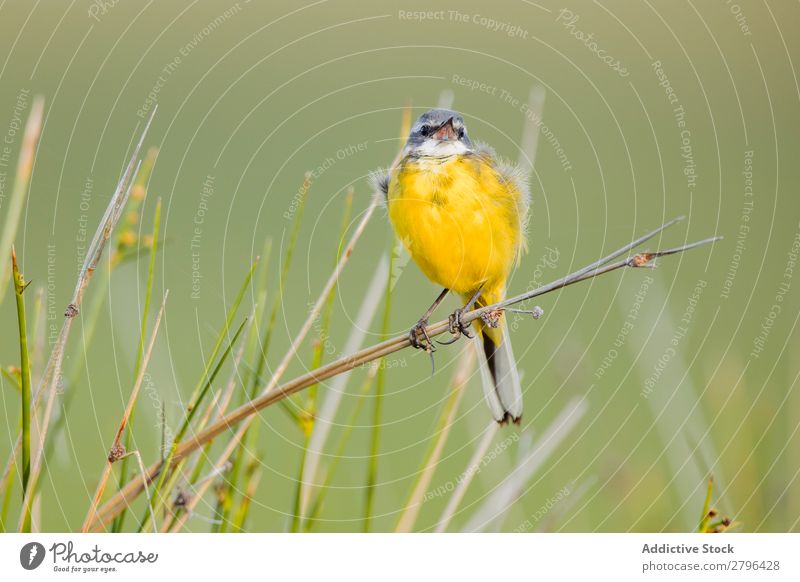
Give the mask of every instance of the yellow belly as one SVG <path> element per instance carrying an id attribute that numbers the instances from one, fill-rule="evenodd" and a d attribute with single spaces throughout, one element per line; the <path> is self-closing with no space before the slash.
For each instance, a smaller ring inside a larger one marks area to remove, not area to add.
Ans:
<path id="1" fill-rule="evenodd" d="M 407 158 L 401 162 L 391 176 L 388 194 L 389 216 L 399 237 L 414 260 L 429 279 L 458 293 L 469 294 L 483 284 L 486 290 L 502 289 L 521 243 L 521 221 L 518 208 L 519 193 L 493 169 L 490 161 L 469 155 L 455 157 L 447 161 Z"/>

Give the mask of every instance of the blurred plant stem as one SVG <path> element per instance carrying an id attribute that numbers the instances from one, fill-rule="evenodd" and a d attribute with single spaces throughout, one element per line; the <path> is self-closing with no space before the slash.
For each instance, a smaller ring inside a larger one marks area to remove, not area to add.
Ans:
<path id="1" fill-rule="evenodd" d="M 151 356 L 160 325 L 164 314 L 165 307 L 169 292 L 167 291 L 164 295 L 146 350 L 143 354 L 131 394 L 113 441 L 108 453 L 104 469 L 82 527 L 82 532 L 86 532 L 91 519 L 103 494 L 114 462 L 126 459 L 132 453 L 120 442 L 126 429 L 132 419 L 138 397 Z M 145 492 L 147 488 L 145 484 Z"/>
<path id="2" fill-rule="evenodd" d="M 215 379 L 248 321 L 244 320 L 239 327 L 223 352 L 216 366 L 211 373 L 207 381 L 195 399 L 193 399 L 188 408 L 186 417 L 164 462 L 165 469 L 155 487 L 151 501 L 148 505 L 148 510 L 154 514 L 158 514 L 164 501 L 175 484 L 180 472 L 180 467 L 176 466 L 172 472 L 169 486 L 165 487 L 166 478 L 170 473 L 171 464 L 174 458 L 178 443 L 182 441 L 202 401 L 210 389 Z M 146 529 L 147 516 L 142 519 L 139 531 Z M 158 526 L 153 519 L 154 531 L 158 531 Z"/>
<path id="3" fill-rule="evenodd" d="M 314 385 L 309 388 L 306 401 L 298 416 L 298 423 L 303 435 L 304 442 L 298 469 L 295 492 L 291 531 L 299 532 L 303 520 L 302 509 L 302 497 L 305 480 L 305 471 L 307 455 L 316 421 L 317 407 L 317 391 L 318 385 Z M 317 337 L 313 342 L 312 369 L 319 367 L 322 363 L 329 336 L 330 321 L 333 309 L 337 281 L 327 297 L 321 315 Z M 333 260 L 333 269 L 337 265 L 341 257 L 341 250 L 345 240 L 346 231 L 349 223 L 353 200 L 353 191 L 351 187 L 345 196 L 343 212 L 338 235 L 338 242 Z"/>
<path id="4" fill-rule="evenodd" d="M 300 191 L 300 197 L 294 214 L 284 255 L 281 262 L 277 288 L 266 327 L 256 361 L 250 364 L 255 364 L 250 386 L 249 397 L 254 398 L 262 381 L 262 377 L 273 335 L 278 313 L 281 307 L 286 285 L 293 260 L 294 254 L 311 185 L 311 175 L 307 173 L 304 178 Z M 228 526 L 231 512 L 234 504 L 233 494 L 238 488 L 238 484 L 244 461 L 245 451 L 252 449 L 257 442 L 259 434 L 259 426 L 257 425 L 244 433 L 239 450 L 233 457 L 233 464 L 227 482 L 221 489 L 218 501 L 218 508 L 220 520 L 217 530 L 224 533 Z M 242 391 L 243 399 L 249 393 Z"/>
<path id="5" fill-rule="evenodd" d="M 241 324 L 217 363 L 216 368 L 212 369 L 225 339 L 229 334 L 234 319 L 258 265 L 258 258 L 253 263 L 232 304 L 228 311 L 225 323 L 216 340 L 213 348 L 209 356 L 204 370 L 190 398 L 185 418 L 173 441 L 164 463 L 167 470 L 163 471 L 155 487 L 153 494 L 153 502 L 149 504 L 154 513 L 158 514 L 165 497 L 169 492 L 169 487 L 162 491 L 177 448 L 187 432 L 196 413 L 232 348 L 239 335 L 245 326 L 247 319 Z M 140 521 L 139 532 L 146 528 L 147 514 Z M 174 473 L 176 477 L 179 473 L 179 467 L 175 467 Z M 158 530 L 157 525 L 153 523 L 156 532 Z"/>
<path id="6" fill-rule="evenodd" d="M 141 319 L 140 333 L 136 361 L 134 369 L 134 378 L 138 378 L 144 353 L 148 319 L 155 275 L 155 268 L 159 234 L 162 202 L 158 197 L 156 204 L 150 248 L 150 257 L 144 304 Z M 134 187 L 141 186 L 141 196 L 144 197 L 146 193 L 146 181 L 149 176 L 150 169 L 155 161 L 155 152 L 148 156 L 149 167 L 140 172 L 139 179 L 142 183 L 137 182 Z M 129 451 L 132 447 L 132 434 L 135 415 L 135 407 L 131 411 L 129 420 L 125 428 L 124 441 L 124 448 Z M 128 455 L 121 460 L 118 483 L 120 488 L 127 482 L 128 468 Z M 122 512 L 115 520 L 112 526 L 112 532 L 121 532 L 124 523 L 126 512 Z"/>
<path id="7" fill-rule="evenodd" d="M 311 531 L 315 527 L 324 503 L 325 498 L 344 452 L 355 424 L 366 400 L 366 396 L 371 390 L 379 368 L 371 365 L 362 385 L 359 397 L 353 410 L 347 419 L 331 462 L 326 471 L 324 479 L 313 501 L 307 518 L 304 523 L 304 531 Z"/>
<path id="8" fill-rule="evenodd" d="M 499 424 L 496 422 L 491 422 L 488 426 L 475 449 L 472 456 L 469 461 L 465 470 L 461 473 L 454 491 L 449 500 L 448 503 L 439 520 L 435 532 L 440 533 L 445 532 L 451 520 L 464 497 L 465 494 L 474 477 L 480 469 L 480 465 L 499 429 Z"/>
<path id="9" fill-rule="evenodd" d="M 382 417 L 383 396 L 385 377 L 385 370 L 382 358 L 376 361 L 377 370 L 372 417 L 372 428 L 370 442 L 370 453 L 368 462 L 365 491 L 364 515 L 362 531 L 370 532 L 374 501 L 375 489 L 377 484 L 378 460 L 380 449 L 380 432 Z M 399 254 L 400 241 L 392 235 L 391 240 L 391 250 L 389 258 L 388 278 L 386 287 L 384 309 L 380 340 L 385 341 L 388 336 L 388 332 L 390 321 L 392 297 L 392 279 L 394 275 L 394 264 L 395 256 Z"/>
<path id="10" fill-rule="evenodd" d="M 44 99 L 40 96 L 35 96 L 33 100 L 24 131 L 20 153 L 17 164 L 14 183 L 10 198 L 5 212 L 6 216 L 3 228 L 0 232 L 0 305 L 2 303 L 11 273 L 6 249 L 11 248 L 16 236 L 27 196 L 34 163 L 37 146 L 41 133 L 44 114 Z"/>
<path id="11" fill-rule="evenodd" d="M 741 525 L 737 522 L 733 522 L 728 516 L 720 516 L 718 510 L 712 506 L 713 488 L 713 477 L 708 478 L 706 494 L 704 501 L 703 508 L 698 528 L 698 533 L 722 533 Z"/>
<path id="12" fill-rule="evenodd" d="M 455 421 L 457 411 L 466 386 L 475 364 L 475 355 L 474 344 L 470 343 L 462 346 L 462 352 L 449 385 L 450 392 L 440 413 L 434 433 L 435 437 L 432 441 L 418 473 L 417 479 L 408 501 L 395 529 L 396 532 L 411 532 L 424 502 L 425 493 L 429 488 L 436 467 L 441 459 L 442 453 L 451 429 Z"/>

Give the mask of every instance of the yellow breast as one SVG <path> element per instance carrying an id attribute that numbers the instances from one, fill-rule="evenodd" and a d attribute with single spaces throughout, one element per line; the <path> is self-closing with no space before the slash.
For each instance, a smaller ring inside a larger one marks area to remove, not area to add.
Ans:
<path id="1" fill-rule="evenodd" d="M 503 286 L 522 242 L 520 207 L 521 193 L 495 169 L 492 160 L 472 155 L 450 157 L 445 161 L 422 158 L 406 158 L 397 166 L 390 179 L 388 195 L 389 216 L 398 235 L 414 260 L 430 280 L 459 293 L 470 293 L 483 284 L 488 288 Z"/>

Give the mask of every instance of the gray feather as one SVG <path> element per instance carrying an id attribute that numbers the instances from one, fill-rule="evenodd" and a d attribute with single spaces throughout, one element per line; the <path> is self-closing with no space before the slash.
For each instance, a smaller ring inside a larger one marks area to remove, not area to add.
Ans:
<path id="1" fill-rule="evenodd" d="M 382 194 L 382 199 L 384 206 L 388 198 L 388 193 L 390 177 L 389 171 L 381 169 L 371 172 L 368 179 L 371 189 L 378 195 Z"/>

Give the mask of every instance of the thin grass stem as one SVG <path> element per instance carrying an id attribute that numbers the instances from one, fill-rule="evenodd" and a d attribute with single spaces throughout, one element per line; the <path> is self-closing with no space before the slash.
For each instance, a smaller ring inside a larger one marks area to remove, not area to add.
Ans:
<path id="1" fill-rule="evenodd" d="M 156 204 L 153 226 L 152 239 L 144 304 L 142 314 L 139 341 L 137 348 L 137 355 L 134 372 L 136 378 L 142 366 L 142 360 L 144 354 L 148 319 L 155 275 L 155 270 L 162 203 L 159 197 Z M 124 446 L 126 450 L 132 449 L 132 432 L 135 413 L 135 408 L 130 413 L 129 422 L 124 434 Z M 127 482 L 128 474 L 128 455 L 121 459 L 119 479 L 119 488 Z M 116 533 L 122 531 L 126 512 L 121 512 L 112 526 L 112 531 Z"/>
<path id="2" fill-rule="evenodd" d="M 281 264 L 278 282 L 278 288 L 271 307 L 269 319 L 261 343 L 259 356 L 256 363 L 250 390 L 250 399 L 254 398 L 257 393 L 266 362 L 269 349 L 273 335 L 278 313 L 282 304 L 285 288 L 293 258 L 311 185 L 311 174 L 306 172 L 301 189 L 297 208 L 294 215 L 285 252 Z M 221 515 L 217 530 L 223 533 L 226 529 L 229 516 L 233 503 L 232 495 L 237 488 L 243 460 L 243 454 L 234 455 L 233 464 L 226 490 L 226 496 L 220 503 Z M 242 440 L 243 448 L 247 448 L 258 436 L 257 428 L 250 434 L 245 434 Z M 299 425 L 299 416 L 295 420 Z"/>
<path id="3" fill-rule="evenodd" d="M 462 501 L 470 484 L 480 468 L 480 464 L 499 429 L 500 425 L 496 422 L 491 422 L 488 426 L 467 465 L 467 468 L 463 471 L 443 513 L 437 524 L 436 533 L 444 533 L 456 512 L 458 507 Z"/>
<path id="4" fill-rule="evenodd" d="M 375 391 L 372 416 L 372 427 L 370 439 L 370 449 L 364 494 L 365 494 L 364 515 L 362 532 L 370 532 L 375 492 L 378 476 L 378 464 L 380 449 L 380 432 L 382 420 L 383 397 L 385 380 L 385 368 L 381 365 L 383 360 L 377 360 L 378 369 L 375 384 Z M 390 322 L 393 287 L 391 281 L 394 274 L 394 259 L 397 254 L 397 249 L 400 243 L 393 235 L 390 242 L 392 247 L 389 258 L 389 265 L 384 300 L 384 308 L 380 339 L 385 340 L 388 336 Z"/>
<path id="5" fill-rule="evenodd" d="M 210 389 L 221 368 L 231 351 L 236 341 L 247 323 L 247 318 L 239 327 L 225 350 L 220 357 L 219 361 L 199 393 L 190 404 L 185 419 L 176 436 L 173 444 L 164 462 L 165 469 L 161 474 L 160 478 L 155 487 L 152 501 L 148 505 L 148 509 L 157 514 L 164 501 L 164 497 L 170 488 L 161 494 L 173 459 L 177 462 L 182 459 L 175 459 L 175 453 L 187 432 L 202 401 Z M 139 531 L 142 531 L 147 519 L 143 519 Z M 180 468 L 176 466 L 173 476 L 177 476 Z M 157 530 L 157 525 L 153 523 L 153 527 Z"/>
<path id="6" fill-rule="evenodd" d="M 103 494 L 114 463 L 127 457 L 128 453 L 121 441 L 132 416 L 150 359 L 164 313 L 169 291 L 166 290 L 147 345 L 143 354 L 140 367 L 130 396 L 108 454 L 101 478 L 81 530 L 83 532 L 88 531 L 90 521 L 95 514 L 97 506 Z"/>
<path id="7" fill-rule="evenodd" d="M 298 416 L 298 424 L 303 433 L 304 441 L 298 471 L 292 516 L 292 532 L 298 532 L 303 520 L 303 495 L 305 484 L 305 471 L 308 453 L 314 429 L 317 409 L 317 384 L 309 387 L 307 399 L 304 408 Z M 314 343 L 311 369 L 319 367 L 322 363 L 328 336 L 328 331 L 333 309 L 336 285 L 335 284 L 328 296 L 322 312 L 318 337 Z M 344 241 L 352 207 L 354 193 L 352 187 L 346 194 L 339 232 L 338 241 Z M 339 260 L 341 253 L 342 244 L 337 244 L 336 251 L 333 262 L 334 269 Z"/>
<path id="8" fill-rule="evenodd" d="M 419 471 L 417 480 L 409 499 L 396 527 L 395 532 L 411 532 L 424 502 L 425 492 L 429 489 L 432 478 L 440 459 L 456 416 L 461 399 L 475 363 L 475 353 L 474 344 L 470 343 L 465 345 L 450 384 L 450 393 L 441 411 L 434 434 L 438 435 L 432 443 Z"/>
<path id="9" fill-rule="evenodd" d="M 314 499 L 310 509 L 308 518 L 304 522 L 304 531 L 310 531 L 315 527 L 324 503 L 325 498 L 344 452 L 355 424 L 366 400 L 366 396 L 371 390 L 378 372 L 378 366 L 371 366 L 363 382 L 361 389 L 361 395 L 346 422 L 330 464 L 325 472 L 325 476 L 317 494 Z"/>

